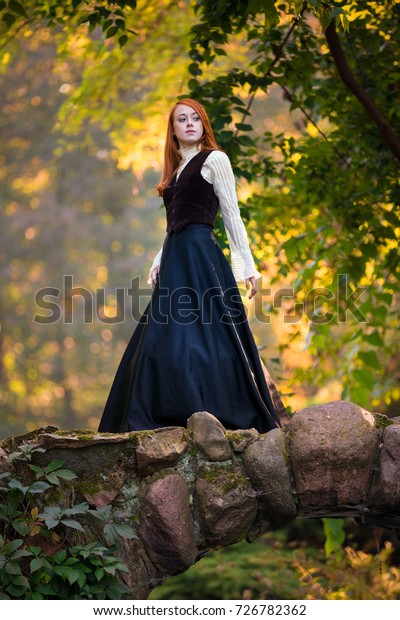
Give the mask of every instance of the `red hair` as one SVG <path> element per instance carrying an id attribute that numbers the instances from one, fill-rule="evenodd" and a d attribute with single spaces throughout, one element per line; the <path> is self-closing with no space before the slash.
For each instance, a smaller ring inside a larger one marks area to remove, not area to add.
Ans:
<path id="1" fill-rule="evenodd" d="M 214 150 L 219 148 L 216 142 L 207 113 L 203 106 L 198 102 L 192 99 L 183 99 L 176 102 L 172 108 L 169 115 L 164 153 L 164 165 L 162 177 L 157 187 L 158 193 L 161 197 L 165 188 L 168 187 L 175 173 L 178 168 L 182 158 L 179 152 L 179 144 L 177 139 L 173 132 L 173 126 L 174 114 L 177 106 L 182 104 L 191 107 L 199 116 L 203 125 L 203 135 L 199 143 L 200 150 Z"/>

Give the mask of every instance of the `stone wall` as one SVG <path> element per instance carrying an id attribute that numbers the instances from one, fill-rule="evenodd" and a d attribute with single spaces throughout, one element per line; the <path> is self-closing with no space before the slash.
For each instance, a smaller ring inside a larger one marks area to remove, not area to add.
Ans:
<path id="1" fill-rule="evenodd" d="M 276 429 L 262 436 L 255 430 L 226 431 L 214 416 L 206 412 L 194 413 L 188 421 L 187 429 L 176 427 L 120 434 L 100 434 L 87 431 L 59 431 L 53 427 L 40 429 L 23 437 L 11 438 L 0 443 L 0 471 L 11 467 L 7 455 L 23 443 L 32 443 L 46 449 L 46 453 L 34 453 L 34 461 L 41 465 L 58 458 L 77 474 L 77 480 L 65 484 L 63 496 L 58 503 L 64 506 L 84 500 L 94 506 L 112 505 L 116 515 L 123 513 L 121 520 L 136 525 L 137 539 L 121 541 L 120 557 L 129 565 L 130 574 L 120 576 L 129 585 L 133 599 L 145 599 L 152 588 L 169 576 L 183 571 L 215 546 L 228 546 L 243 539 L 250 541 L 268 529 L 281 527 L 297 517 L 332 516 L 354 516 L 364 523 L 400 530 L 400 425 L 379 414 L 372 414 L 351 402 L 335 401 L 325 405 L 309 407 L 297 412 L 284 430 Z M 101 537 L 101 532 L 90 523 L 83 522 L 87 541 Z"/>

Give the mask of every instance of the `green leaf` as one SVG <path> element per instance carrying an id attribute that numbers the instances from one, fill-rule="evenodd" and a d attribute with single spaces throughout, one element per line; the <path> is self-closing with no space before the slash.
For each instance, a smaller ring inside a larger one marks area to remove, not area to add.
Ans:
<path id="1" fill-rule="evenodd" d="M 76 566 L 78 563 L 79 565 L 79 560 L 75 557 L 68 557 L 65 562 L 65 565 L 72 566 Z"/>
<path id="2" fill-rule="evenodd" d="M 80 572 L 77 582 L 80 588 L 83 589 L 84 586 L 87 580 L 87 578 L 84 572 Z"/>
<path id="3" fill-rule="evenodd" d="M 63 564 L 67 556 L 67 554 L 66 550 L 62 550 L 58 552 L 54 555 L 54 557 L 55 561 L 59 564 Z"/>
<path id="4" fill-rule="evenodd" d="M 192 63 L 188 65 L 188 70 L 191 75 L 197 76 L 202 75 L 202 71 L 199 67 L 198 63 Z"/>
<path id="5" fill-rule="evenodd" d="M 24 486 L 19 480 L 12 478 L 8 483 L 8 487 L 11 489 L 16 489 L 20 491 L 25 495 L 27 492 L 29 488 L 28 486 Z"/>
<path id="6" fill-rule="evenodd" d="M 28 467 L 30 468 L 30 469 L 40 475 L 38 476 L 43 476 L 45 475 L 45 471 L 40 467 L 36 465 L 31 464 L 30 463 Z"/>
<path id="7" fill-rule="evenodd" d="M 58 506 L 46 506 L 44 512 L 39 514 L 38 517 L 43 518 L 47 516 L 58 517 L 61 513 L 61 508 Z"/>
<path id="8" fill-rule="evenodd" d="M 16 539 L 12 541 L 11 541 L 4 545 L 3 550 L 3 551 L 6 555 L 10 555 L 22 546 L 24 541 L 21 539 Z"/>
<path id="9" fill-rule="evenodd" d="M 343 543 L 345 542 L 344 519 L 336 518 L 322 518 L 325 537 L 325 552 L 327 556 L 335 554 L 341 557 L 343 553 Z"/>
<path id="10" fill-rule="evenodd" d="M 240 123 L 236 123 L 236 128 L 241 131 L 252 131 L 253 129 L 253 128 L 250 124 Z"/>
<path id="11" fill-rule="evenodd" d="M 61 517 L 61 508 L 52 506 L 50 507 L 46 507 L 43 513 L 38 514 L 38 518 L 44 519 L 47 527 L 51 529 L 55 527 L 59 524 Z"/>
<path id="12" fill-rule="evenodd" d="M 9 28 L 13 25 L 16 20 L 16 16 L 10 13 L 4 13 L 2 17 L 2 21 L 6 24 L 7 28 Z"/>
<path id="13" fill-rule="evenodd" d="M 70 585 L 72 585 L 79 580 L 81 573 L 79 570 L 73 569 L 68 570 L 67 579 Z"/>
<path id="14" fill-rule="evenodd" d="M 248 7 L 248 13 L 255 15 L 259 13 L 265 13 L 266 17 L 267 15 L 271 24 L 272 25 L 276 25 L 279 20 L 279 16 L 275 7 L 275 0 L 249 0 Z"/>
<path id="15" fill-rule="evenodd" d="M 19 559 L 23 557 L 28 557 L 32 555 L 33 554 L 25 549 L 19 549 L 13 553 L 11 557 L 12 561 L 13 560 Z"/>
<path id="16" fill-rule="evenodd" d="M 28 15 L 24 7 L 20 3 L 15 0 L 10 0 L 9 3 L 9 9 L 16 13 L 17 14 L 22 16 L 28 19 Z"/>
<path id="17" fill-rule="evenodd" d="M 21 575 L 21 568 L 19 563 L 17 562 L 9 562 L 5 564 L 5 571 L 7 574 L 14 575 Z"/>
<path id="18" fill-rule="evenodd" d="M 57 487 L 60 483 L 59 482 L 58 472 L 53 472 L 51 473 L 46 475 L 46 480 L 53 485 L 57 485 Z"/>
<path id="19" fill-rule="evenodd" d="M 95 517 L 99 519 L 104 521 L 108 521 L 110 519 L 111 515 L 112 506 L 110 505 L 109 505 L 101 507 L 97 507 L 96 510 L 90 510 L 89 512 Z"/>
<path id="20" fill-rule="evenodd" d="M 197 79 L 193 78 L 191 78 L 188 82 L 188 87 L 190 91 L 194 91 L 199 86 L 199 82 Z"/>
<path id="21" fill-rule="evenodd" d="M 364 341 L 374 346 L 383 347 L 384 347 L 384 343 L 381 337 L 377 331 L 374 332 L 370 334 L 366 334 L 362 337 Z"/>
<path id="22" fill-rule="evenodd" d="M 42 550 L 40 546 L 30 546 L 29 549 L 34 555 L 39 556 L 41 554 Z"/>
<path id="23" fill-rule="evenodd" d="M 122 537 L 129 540 L 137 538 L 134 528 L 126 524 L 116 523 L 113 524 L 116 532 Z"/>
<path id="24" fill-rule="evenodd" d="M 30 529 L 26 522 L 24 520 L 20 519 L 15 519 L 12 521 L 12 525 L 15 531 L 19 534 L 23 536 L 26 536 L 30 534 Z"/>
<path id="25" fill-rule="evenodd" d="M 109 523 L 105 525 L 104 530 L 104 534 L 108 544 L 113 545 L 115 545 L 119 543 L 118 535 L 114 526 L 112 526 L 114 525 Z"/>
<path id="26" fill-rule="evenodd" d="M 30 589 L 29 583 L 26 577 L 25 577 L 21 575 L 17 575 L 13 580 L 13 585 L 18 586 L 25 589 Z"/>
<path id="27" fill-rule="evenodd" d="M 103 22 L 102 27 L 103 32 L 107 31 L 107 29 L 111 27 L 114 23 L 113 19 L 107 19 Z"/>
<path id="28" fill-rule="evenodd" d="M 371 387 L 373 384 L 374 380 L 372 372 L 367 368 L 364 368 L 360 369 L 355 369 L 352 373 L 354 379 L 364 386 Z"/>
<path id="29" fill-rule="evenodd" d="M 89 504 L 86 502 L 82 502 L 68 509 L 63 510 L 63 515 L 67 515 L 69 516 L 79 514 L 84 514 L 89 511 Z"/>
<path id="30" fill-rule="evenodd" d="M 66 469 L 61 469 L 55 472 L 56 476 L 65 480 L 72 480 L 77 478 L 77 476 L 73 471 Z"/>
<path id="31" fill-rule="evenodd" d="M 373 312 L 372 310 L 374 316 L 382 320 L 385 320 L 388 312 L 388 307 L 386 306 L 378 306 L 373 308 Z"/>
<path id="32" fill-rule="evenodd" d="M 54 572 L 64 580 L 68 580 L 68 576 L 71 570 L 69 567 L 65 566 L 55 566 L 54 568 Z"/>
<path id="33" fill-rule="evenodd" d="M 45 521 L 45 523 L 48 529 L 52 529 L 56 527 L 60 522 L 60 518 L 56 518 L 49 516 L 44 519 Z"/>
<path id="34" fill-rule="evenodd" d="M 36 588 L 36 592 L 40 593 L 41 594 L 45 596 L 43 597 L 54 596 L 57 594 L 55 590 L 49 585 L 45 584 L 39 584 Z"/>
<path id="35" fill-rule="evenodd" d="M 366 365 L 378 370 L 382 369 L 381 368 L 381 365 L 379 361 L 375 352 L 376 351 L 360 351 L 358 354 L 359 359 L 361 359 Z"/>
<path id="36" fill-rule="evenodd" d="M 254 146 L 255 143 L 253 139 L 246 135 L 242 135 L 237 137 L 237 141 L 241 144 L 245 146 Z"/>
<path id="37" fill-rule="evenodd" d="M 15 599 L 21 598 L 25 595 L 28 590 L 29 592 L 29 587 L 19 586 L 18 586 L 13 583 L 7 587 L 6 591 L 13 596 L 11 597 Z"/>
<path id="38" fill-rule="evenodd" d="M 367 409 L 370 405 L 371 399 L 371 386 L 366 387 L 360 386 L 352 386 L 349 390 L 349 397 L 351 401 Z"/>
<path id="39" fill-rule="evenodd" d="M 118 42 L 120 46 L 121 47 L 125 46 L 128 41 L 128 37 L 125 33 L 118 38 Z"/>
<path id="40" fill-rule="evenodd" d="M 377 299 L 378 299 L 382 301 L 387 305 L 390 306 L 393 298 L 393 295 L 390 293 L 380 293 L 376 294 Z"/>
<path id="41" fill-rule="evenodd" d="M 33 484 L 29 486 L 29 493 L 36 494 L 37 494 L 41 493 L 52 487 L 49 484 L 43 481 L 38 481 L 33 483 Z"/>
<path id="42" fill-rule="evenodd" d="M 30 572 L 33 573 L 49 564 L 48 562 L 41 558 L 35 558 L 31 560 L 30 565 Z"/>
<path id="43" fill-rule="evenodd" d="M 294 3 L 294 8 L 297 14 L 298 13 L 302 10 L 304 4 L 304 0 L 295 0 Z"/>
<path id="44" fill-rule="evenodd" d="M 335 6 L 337 7 L 333 7 L 329 15 L 330 18 L 334 18 L 344 13 L 343 8 L 341 7 Z"/>
<path id="45" fill-rule="evenodd" d="M 323 15 L 319 15 L 319 17 L 323 32 L 325 32 L 331 22 L 331 18 L 327 17 Z"/>
<path id="46" fill-rule="evenodd" d="M 81 524 L 77 521 L 72 519 L 61 519 L 61 523 L 68 527 L 84 532 L 85 531 Z"/>
<path id="47" fill-rule="evenodd" d="M 106 39 L 113 37 L 118 31 L 120 29 L 116 26 L 113 26 L 109 28 L 106 33 Z"/>
<path id="48" fill-rule="evenodd" d="M 54 460 L 49 463 L 49 465 L 45 468 L 45 472 L 48 473 L 50 473 L 56 470 L 61 468 L 64 464 L 64 461 L 57 459 L 59 460 Z"/>

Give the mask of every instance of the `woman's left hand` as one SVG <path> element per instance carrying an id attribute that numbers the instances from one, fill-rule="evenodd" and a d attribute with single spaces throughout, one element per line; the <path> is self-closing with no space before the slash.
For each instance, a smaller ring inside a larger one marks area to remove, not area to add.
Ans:
<path id="1" fill-rule="evenodd" d="M 249 295 L 249 300 L 252 299 L 257 292 L 257 281 L 255 277 L 255 275 L 245 279 L 246 288 L 247 290 L 251 289 Z"/>

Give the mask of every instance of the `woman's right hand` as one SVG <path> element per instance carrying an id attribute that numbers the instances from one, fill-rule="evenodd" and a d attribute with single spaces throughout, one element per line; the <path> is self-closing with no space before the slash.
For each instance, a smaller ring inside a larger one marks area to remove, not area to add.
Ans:
<path id="1" fill-rule="evenodd" d="M 152 286 L 155 287 L 159 273 L 160 270 L 160 266 L 158 265 L 151 270 L 150 278 L 151 276 Z"/>

